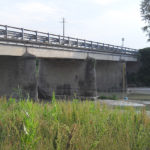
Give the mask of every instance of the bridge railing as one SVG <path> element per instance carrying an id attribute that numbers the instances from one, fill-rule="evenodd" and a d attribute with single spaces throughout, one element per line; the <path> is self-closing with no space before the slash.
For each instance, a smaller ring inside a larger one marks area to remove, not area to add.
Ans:
<path id="1" fill-rule="evenodd" d="M 75 38 L 58 35 L 42 32 L 25 29 L 21 28 L 13 27 L 5 25 L 0 25 L 0 40 L 11 40 L 11 41 L 15 40 L 32 42 L 36 43 L 53 45 L 60 46 L 64 46 L 74 48 L 82 49 L 86 50 L 101 51 L 115 53 L 119 53 L 129 55 L 137 55 L 138 51 L 138 50 L 125 47 L 118 46 L 107 44 L 102 43 L 98 42 L 90 41 L 82 39 Z"/>

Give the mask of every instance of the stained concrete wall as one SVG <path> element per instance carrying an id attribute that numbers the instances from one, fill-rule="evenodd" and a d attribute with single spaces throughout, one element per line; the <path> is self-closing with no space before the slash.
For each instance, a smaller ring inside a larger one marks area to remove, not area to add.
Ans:
<path id="1" fill-rule="evenodd" d="M 75 94 L 79 96 L 92 97 L 97 97 L 97 92 L 104 91 L 118 91 L 122 89 L 123 85 L 123 63 L 119 62 L 107 61 L 97 61 L 97 63 L 94 59 L 90 58 L 84 60 L 62 59 L 39 59 L 39 69 L 38 82 L 36 76 L 36 58 L 29 56 L 17 57 L 13 56 L 9 57 L 10 56 L 0 56 L 0 96 L 17 96 L 18 88 L 23 90 L 25 97 L 28 93 L 32 98 L 36 99 L 37 93 L 38 93 L 39 98 L 47 99 L 51 98 L 53 90 L 58 95 L 73 95 Z M 36 89 L 38 85 L 38 90 Z"/>
<path id="2" fill-rule="evenodd" d="M 122 90 L 123 88 L 123 63 L 119 62 L 107 61 L 97 61 L 96 66 L 96 81 L 98 94 L 100 92 L 118 92 Z"/>
<path id="3" fill-rule="evenodd" d="M 52 96 L 52 92 L 55 91 L 56 95 L 72 95 L 77 94 L 75 95 L 82 96 L 95 97 L 96 95 L 96 81 L 95 64 L 95 60 L 90 59 L 84 60 L 69 60 L 63 59 L 65 60 L 57 59 L 41 59 L 40 61 L 39 78 L 39 82 L 38 87 L 39 85 L 39 97 L 42 98 L 48 98 Z"/>
<path id="4" fill-rule="evenodd" d="M 107 61 L 96 61 L 92 59 L 87 59 L 83 61 L 79 60 L 69 60 L 63 59 L 65 60 L 55 59 L 42 59 L 40 60 L 39 81 L 39 97 L 47 99 L 52 96 L 52 92 L 55 91 L 56 95 L 71 95 L 76 94 L 80 96 L 95 97 L 97 96 L 97 92 L 119 92 L 123 90 L 123 75 L 125 80 L 125 74 L 123 74 L 123 63 L 119 62 Z M 126 79 L 125 82 L 126 84 Z"/>
<path id="5" fill-rule="evenodd" d="M 36 62 L 34 57 L 28 56 L 18 57 L 4 56 L 0 56 L 0 96 L 8 96 L 8 97 L 12 96 L 14 97 L 18 97 L 22 95 L 25 97 L 29 94 L 29 96 L 35 99 L 37 95 L 36 74 Z M 20 92 L 21 91 L 23 92 Z"/>

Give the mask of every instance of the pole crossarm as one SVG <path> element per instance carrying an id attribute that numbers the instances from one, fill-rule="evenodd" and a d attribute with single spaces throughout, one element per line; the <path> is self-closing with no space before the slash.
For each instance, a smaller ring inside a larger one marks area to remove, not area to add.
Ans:
<path id="1" fill-rule="evenodd" d="M 130 48 L 108 44 L 97 42 L 81 39 L 70 37 L 52 34 L 43 32 L 35 31 L 27 29 L 20 28 L 16 27 L 13 27 L 5 25 L 0 25 L 0 40 L 3 41 L 8 41 L 15 42 L 17 41 L 23 43 L 27 43 L 27 42 L 35 44 L 45 45 L 70 48 L 74 49 L 74 48 L 83 50 L 94 51 L 101 51 L 111 53 L 115 53 L 125 55 L 129 55 L 136 56 L 138 53 L 138 51 L 139 50 Z"/>

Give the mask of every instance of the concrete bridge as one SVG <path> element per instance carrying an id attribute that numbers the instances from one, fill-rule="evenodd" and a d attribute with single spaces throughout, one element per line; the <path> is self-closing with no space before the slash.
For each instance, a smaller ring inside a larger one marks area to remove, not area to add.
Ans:
<path id="1" fill-rule="evenodd" d="M 51 97 L 53 91 L 55 91 L 56 95 L 74 95 L 88 97 L 96 97 L 98 92 L 102 91 L 115 90 L 126 90 L 126 63 L 135 62 L 137 61 L 138 50 L 133 49 L 129 48 L 111 45 L 97 42 L 74 38 L 57 35 L 20 28 L 13 27 L 4 25 L 0 25 L 0 96 L 13 96 L 15 97 L 19 94 L 24 95 L 22 96 L 28 95 L 33 98 L 37 98 L 37 97 L 46 99 Z"/>

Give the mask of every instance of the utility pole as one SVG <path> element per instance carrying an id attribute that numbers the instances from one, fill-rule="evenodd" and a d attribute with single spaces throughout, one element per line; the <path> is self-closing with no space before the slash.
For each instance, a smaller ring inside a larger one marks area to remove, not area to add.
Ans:
<path id="1" fill-rule="evenodd" d="M 122 67 L 122 80 L 123 78 L 122 84 L 123 82 L 122 87 L 122 94 L 123 100 L 125 98 L 126 86 L 126 64 L 123 60 Z M 120 39 L 122 40 L 122 45 L 120 46 L 124 47 L 125 38 Z M 122 57 L 122 54 L 121 55 Z"/>
<path id="2" fill-rule="evenodd" d="M 62 18 L 62 22 L 61 22 L 63 25 L 63 36 L 65 36 L 65 22 L 66 24 L 65 18 Z"/>
<path id="3" fill-rule="evenodd" d="M 123 77 L 123 82 L 122 80 L 123 84 L 123 88 L 122 86 L 123 90 L 123 99 L 125 97 L 126 89 L 126 64 L 127 63 L 123 62 L 123 71 L 122 69 Z"/>

